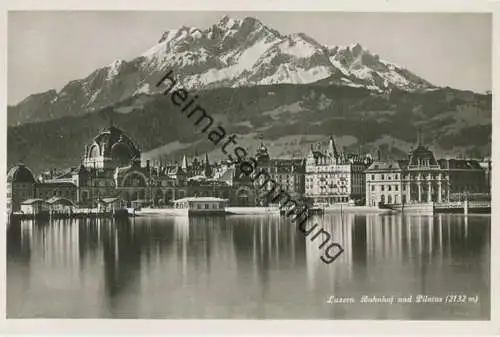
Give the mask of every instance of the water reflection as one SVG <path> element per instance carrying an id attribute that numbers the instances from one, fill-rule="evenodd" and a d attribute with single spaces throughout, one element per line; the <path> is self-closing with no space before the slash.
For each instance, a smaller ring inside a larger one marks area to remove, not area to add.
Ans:
<path id="1" fill-rule="evenodd" d="M 310 220 L 322 225 L 346 251 L 333 263 L 327 266 L 320 259 L 326 247 L 319 249 L 320 239 L 312 241 L 284 218 L 269 216 L 214 218 L 171 218 L 149 217 L 130 219 L 118 222 L 109 219 L 93 220 L 56 220 L 49 222 L 23 221 L 10 227 L 7 234 L 7 317 L 228 318 L 313 318 L 442 319 L 488 319 L 489 313 L 490 216 L 423 216 L 332 214 Z M 325 303 L 329 296 L 394 295 L 398 296 L 424 294 L 445 296 L 449 291 L 481 296 L 481 303 L 457 306 L 445 305 L 369 305 L 363 304 L 329 305 Z"/>

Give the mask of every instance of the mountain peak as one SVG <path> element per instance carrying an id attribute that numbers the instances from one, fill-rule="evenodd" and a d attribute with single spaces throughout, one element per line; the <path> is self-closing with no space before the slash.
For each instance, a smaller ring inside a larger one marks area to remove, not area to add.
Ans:
<path id="1" fill-rule="evenodd" d="M 259 20 L 253 17 L 245 17 L 242 21 L 242 23 L 245 23 L 251 25 L 263 26 L 264 24 Z"/>
<path id="2" fill-rule="evenodd" d="M 362 51 L 364 51 L 364 49 L 360 43 L 358 42 L 354 43 L 353 43 L 349 45 L 349 49 L 351 49 L 354 53 L 358 53 Z"/>
<path id="3" fill-rule="evenodd" d="M 326 47 L 322 45 L 314 39 L 306 34 L 302 32 L 298 33 L 294 33 L 288 36 L 293 40 L 295 40 L 299 39 L 304 41 L 319 48 L 323 49 Z"/>
<path id="4" fill-rule="evenodd" d="M 50 119 L 67 114 L 69 102 L 73 102 L 72 110 L 85 112 L 126 99 L 139 93 L 154 94 L 155 91 L 150 89 L 155 78 L 160 78 L 166 69 L 174 69 L 177 77 L 190 89 L 199 89 L 221 87 L 238 87 L 277 84 L 306 84 L 325 80 L 326 83 L 344 86 L 362 87 L 379 92 L 394 88 L 410 91 L 433 88 L 429 83 L 405 69 L 379 59 L 378 54 L 372 54 L 359 43 L 354 43 L 347 46 L 329 48 L 302 32 L 285 35 L 269 27 L 254 17 L 250 16 L 238 19 L 225 15 L 210 26 L 202 29 L 185 26 L 165 31 L 158 42 L 135 59 L 125 61 L 118 60 L 83 79 L 72 81 L 55 97 L 50 97 L 49 103 L 57 113 L 47 114 Z"/>
<path id="5" fill-rule="evenodd" d="M 222 28 L 224 28 L 231 29 L 235 24 L 239 24 L 239 20 L 234 19 L 227 15 L 224 15 L 223 17 L 219 19 L 216 23 L 216 25 Z"/>
<path id="6" fill-rule="evenodd" d="M 244 27 L 252 27 L 257 28 L 265 26 L 262 22 L 255 18 L 249 16 L 242 19 L 235 19 L 227 15 L 225 15 L 217 21 L 215 25 L 224 30 L 236 29 Z"/>
<path id="7" fill-rule="evenodd" d="M 121 69 L 126 63 L 127 62 L 121 59 L 118 59 L 114 61 L 108 66 L 108 70 L 107 79 L 110 80 L 117 76 L 119 73 Z"/>
<path id="8" fill-rule="evenodd" d="M 329 50 L 333 51 L 333 53 L 346 53 L 351 54 L 355 56 L 357 56 L 364 53 L 370 53 L 370 51 L 362 46 L 359 42 L 355 42 L 357 43 L 352 43 L 348 45 L 335 46 L 331 46 L 330 45 Z"/>
<path id="9" fill-rule="evenodd" d="M 230 16 L 226 15 L 222 16 L 217 22 L 217 24 L 225 25 L 228 21 L 232 20 L 232 18 Z"/>

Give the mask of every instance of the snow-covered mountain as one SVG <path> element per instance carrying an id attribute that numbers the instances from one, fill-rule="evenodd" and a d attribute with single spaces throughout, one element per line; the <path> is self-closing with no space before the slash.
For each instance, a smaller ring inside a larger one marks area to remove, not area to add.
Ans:
<path id="1" fill-rule="evenodd" d="M 238 87 L 289 83 L 294 84 L 323 83 L 367 88 L 379 92 L 395 88 L 408 91 L 432 89 L 433 85 L 406 69 L 385 61 L 358 44 L 342 47 L 338 46 L 330 47 L 321 44 L 303 33 L 283 35 L 254 18 L 249 17 L 238 20 L 225 16 L 212 26 L 202 30 L 194 27 L 184 27 L 164 32 L 158 42 L 139 56 L 129 61 L 117 60 L 106 66 L 96 70 L 86 78 L 69 82 L 60 92 L 51 91 L 31 96 L 15 106 L 9 107 L 8 118 L 9 125 L 14 125 L 83 114 L 121 101 L 137 94 L 153 94 L 161 90 L 154 85 L 167 69 L 173 69 L 184 87 L 191 89 L 206 89 L 218 87 Z"/>
<path id="2" fill-rule="evenodd" d="M 434 86 L 409 71 L 394 64 L 380 60 L 379 56 L 371 53 L 357 43 L 346 47 L 329 47 L 322 45 L 307 35 L 300 33 L 285 36 L 250 17 L 240 20 L 235 20 L 226 16 L 210 28 L 203 30 L 187 27 L 165 32 L 157 44 L 143 54 L 143 65 L 151 71 L 161 69 L 174 68 L 176 72 L 182 76 L 184 87 L 195 88 L 211 86 L 229 86 L 233 87 L 287 83 L 296 84 L 305 84 L 331 77 L 334 83 L 355 86 L 365 86 L 375 90 L 386 90 L 393 87 L 405 90 L 427 89 Z"/>

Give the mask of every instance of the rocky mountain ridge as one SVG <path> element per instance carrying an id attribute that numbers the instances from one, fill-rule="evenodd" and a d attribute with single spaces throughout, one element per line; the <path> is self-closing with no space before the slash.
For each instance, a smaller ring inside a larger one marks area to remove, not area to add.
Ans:
<path id="1" fill-rule="evenodd" d="M 185 88 L 196 90 L 229 87 L 242 87 L 281 84 L 308 84 L 320 81 L 325 84 L 367 88 L 372 91 L 381 93 L 396 89 L 411 91 L 436 90 L 435 86 L 408 70 L 386 61 L 357 44 L 346 46 L 325 46 L 303 33 L 284 35 L 254 18 L 248 17 L 238 20 L 225 16 L 207 29 L 184 27 L 164 32 L 158 42 L 139 56 L 128 61 L 116 60 L 107 66 L 97 69 L 85 78 L 71 81 L 58 92 L 54 90 L 29 96 L 17 105 L 8 107 L 8 125 L 18 125 L 72 116 L 78 116 L 107 107 L 137 95 L 153 95 L 159 91 L 154 84 L 168 69 L 173 69 Z"/>

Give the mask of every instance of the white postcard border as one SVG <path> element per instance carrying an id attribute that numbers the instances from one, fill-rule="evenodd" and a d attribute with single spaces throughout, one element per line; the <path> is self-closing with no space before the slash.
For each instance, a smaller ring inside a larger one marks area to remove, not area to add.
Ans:
<path id="1" fill-rule="evenodd" d="M 498 288 L 500 260 L 500 247 L 494 238 L 500 238 L 497 212 L 500 193 L 500 176 L 493 173 L 492 182 L 491 268 L 491 321 L 418 321 L 334 320 L 199 320 L 156 320 L 58 319 L 5 319 L 6 301 L 6 270 L 5 266 L 6 252 L 5 242 L 6 220 L 4 215 L 4 228 L 0 236 L 1 276 L 1 305 L 2 321 L 0 325 L 0 333 L 17 333 L 24 332 L 40 334 L 71 333 L 100 334 L 108 335 L 112 333 L 129 334 L 149 334 L 212 333 L 238 335 L 242 334 L 265 335 L 284 334 L 288 335 L 353 334 L 448 334 L 459 335 L 500 334 L 499 313 L 498 307 L 500 299 Z M 72 0 L 11 0 L 4 1 L 2 14 L 0 18 L 0 29 L 5 39 L 0 39 L 2 50 L 0 86 L 1 97 L 6 98 L 7 44 L 7 10 L 156 10 L 267 11 L 308 11 L 395 12 L 495 12 L 493 20 L 493 93 L 500 89 L 500 69 L 496 60 L 500 60 L 500 4 L 479 0 L 433 0 L 429 1 L 355 0 L 340 1 L 322 0 L 285 0 L 219 1 L 193 0 L 189 1 L 175 0 L 162 1 L 142 0 L 105 1 L 99 0 L 76 1 Z M 0 140 L 3 148 L 0 178 L 0 214 L 6 214 L 6 131 Z M 497 137 L 500 120 L 497 114 L 492 112 L 492 159 L 494 167 L 500 160 L 499 144 Z M 3 118 L 1 119 L 2 127 L 6 130 L 7 120 L 6 99 L 2 99 Z M 499 98 L 494 93 L 493 98 L 493 112 L 500 106 Z"/>

